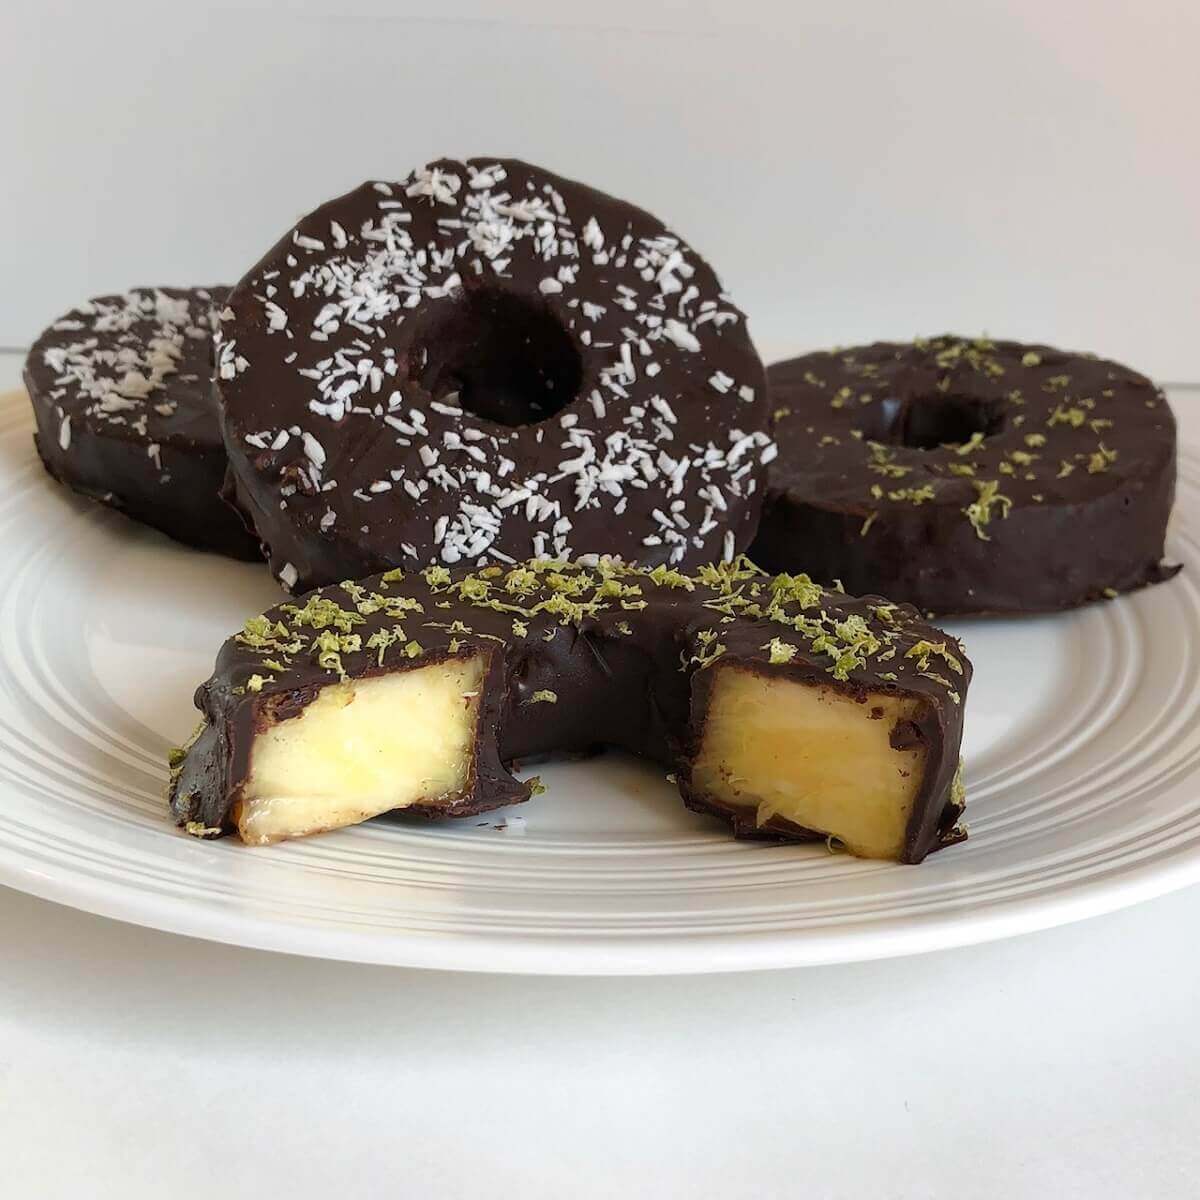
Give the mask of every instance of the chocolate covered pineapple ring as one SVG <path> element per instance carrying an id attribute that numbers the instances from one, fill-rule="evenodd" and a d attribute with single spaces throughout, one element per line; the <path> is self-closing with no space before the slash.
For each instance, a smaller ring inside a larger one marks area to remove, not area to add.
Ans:
<path id="1" fill-rule="evenodd" d="M 878 592 L 931 613 L 1011 613 L 1062 609 L 1169 578 L 1178 569 L 1162 564 L 1164 536 L 1174 496 L 1176 435 L 1174 418 L 1162 393 L 1145 377 L 1111 361 L 1035 345 L 944 337 L 907 344 L 885 343 L 808 355 L 771 366 L 769 375 L 779 455 L 770 468 L 769 495 L 752 556 L 770 570 L 806 570 L 822 581 L 839 580 L 850 592 Z"/>
<path id="2" fill-rule="evenodd" d="M 73 490 L 111 506 L 186 543 L 245 559 L 261 558 L 258 546 L 235 512 L 219 499 L 226 463 L 211 385 L 214 306 L 226 289 L 143 288 L 93 299 L 59 319 L 38 338 L 27 357 L 24 376 L 37 422 L 36 446 L 48 473 Z"/>
<path id="3" fill-rule="evenodd" d="M 512 777 L 506 765 L 528 755 L 613 744 L 672 768 L 685 804 L 728 821 L 737 836 L 803 840 L 836 838 L 856 855 L 913 862 L 961 837 L 958 771 L 964 699 L 972 671 L 959 644 L 898 605 L 823 591 L 804 576 L 766 576 L 742 559 L 690 575 L 666 568 L 636 569 L 604 560 L 588 565 L 540 561 L 468 572 L 436 566 L 405 576 L 400 570 L 323 589 L 253 619 L 221 649 L 213 676 L 195 694 L 205 722 L 193 745 L 175 760 L 170 799 L 175 820 L 200 836 L 235 830 L 255 845 L 335 828 L 399 808 L 430 817 L 462 817 L 528 798 L 531 785 Z"/>
<path id="4" fill-rule="evenodd" d="M 234 493 L 269 550 L 273 571 L 287 587 L 300 590 L 396 565 L 506 563 L 531 557 L 609 553 L 647 564 L 684 565 L 734 557 L 754 535 L 770 455 L 763 371 L 740 311 L 730 302 L 708 264 L 655 217 L 631 205 L 519 161 L 437 161 L 398 182 L 366 184 L 305 216 L 235 287 L 221 319 L 219 378 Z"/>

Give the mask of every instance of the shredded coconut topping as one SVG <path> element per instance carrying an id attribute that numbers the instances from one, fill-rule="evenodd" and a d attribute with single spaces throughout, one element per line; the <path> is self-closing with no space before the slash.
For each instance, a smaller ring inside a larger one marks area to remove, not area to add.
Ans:
<path id="1" fill-rule="evenodd" d="M 210 293 L 199 289 L 185 295 L 172 295 L 161 289 L 136 289 L 123 295 L 103 297 L 87 302 L 73 314 L 55 323 L 48 332 L 52 341 L 41 350 L 41 363 L 52 375 L 49 398 L 60 409 L 59 444 L 64 451 L 71 446 L 73 421 L 78 429 L 85 422 L 116 429 L 125 427 L 150 440 L 147 452 L 161 473 L 161 451 L 148 432 L 149 422 L 174 416 L 178 402 L 169 389 L 172 381 L 203 386 L 207 377 L 186 372 L 190 356 L 193 371 L 199 343 L 204 345 L 202 356 L 206 361 L 217 324 Z"/>
<path id="2" fill-rule="evenodd" d="M 371 498 L 392 490 L 426 515 L 430 552 L 446 564 L 508 561 L 515 556 L 565 557 L 605 548 L 598 533 L 615 517 L 644 526 L 645 561 L 677 563 L 733 557 L 737 541 L 727 524 L 755 492 L 773 449 L 762 419 L 751 417 L 757 382 L 713 369 L 716 354 L 726 368 L 740 359 L 724 344 L 743 319 L 687 245 L 655 223 L 613 218 L 613 207 L 578 210 L 591 194 L 536 170 L 478 163 L 428 165 L 400 183 L 374 183 L 347 198 L 334 219 L 313 215 L 299 224 L 267 297 L 263 273 L 238 289 L 236 327 L 218 333 L 218 370 L 236 431 L 239 395 L 253 409 L 257 366 L 289 365 L 304 404 L 287 404 L 288 419 L 303 419 L 303 436 L 276 448 L 277 429 L 237 429 L 262 477 L 279 480 L 280 504 L 294 519 L 331 537 L 371 528 Z M 518 265 L 589 364 L 584 390 L 562 412 L 530 425 L 502 426 L 465 411 L 455 393 L 433 401 L 414 381 L 423 364 L 410 356 L 412 309 L 459 303 L 465 287 L 503 287 Z M 680 417 L 704 405 L 703 442 L 680 433 Z M 278 343 L 279 358 L 265 365 L 260 357 Z M 336 487 L 353 464 L 356 484 Z"/>

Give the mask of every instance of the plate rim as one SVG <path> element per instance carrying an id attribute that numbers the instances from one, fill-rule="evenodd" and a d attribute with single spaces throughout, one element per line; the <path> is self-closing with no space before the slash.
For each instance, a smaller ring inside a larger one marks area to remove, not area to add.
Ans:
<path id="1" fill-rule="evenodd" d="M 923 913 L 908 912 L 810 929 L 752 929 L 693 932 L 606 933 L 580 938 L 568 933 L 465 929 L 448 931 L 346 927 L 334 917 L 325 925 L 280 913 L 256 914 L 162 891 L 148 892 L 135 882 L 79 870 L 9 836 L 0 819 L 0 885 L 81 911 L 145 928 L 250 949 L 385 966 L 516 975 L 593 976 L 691 975 L 794 968 L 903 957 L 1004 939 L 1102 915 L 1200 883 L 1200 840 L 1178 844 L 1155 856 L 1106 866 L 1067 885 L 1052 880 L 1014 895 Z M 1180 480 L 1194 489 L 1200 484 L 1200 445 L 1180 442 Z M 0 434 L 8 435 L 26 425 L 15 410 L 24 398 L 20 391 L 0 395 Z M 0 769 L 0 789 L 7 787 Z"/>
<path id="2" fill-rule="evenodd" d="M 1045 896 L 1038 893 L 989 903 L 987 907 L 841 927 L 835 932 L 748 932 L 690 935 L 681 949 L 676 938 L 624 937 L 573 943 L 567 937 L 549 947 L 544 937 L 464 933 L 453 936 L 332 930 L 239 914 L 222 914 L 175 897 L 156 895 L 152 904 L 137 887 L 119 882 L 89 887 L 70 872 L 33 868 L 0 844 L 0 885 L 79 911 L 162 932 L 253 950 L 369 965 L 469 973 L 571 977 L 699 975 L 804 968 L 907 957 L 997 941 L 1102 916 L 1200 883 L 1200 847 L 1179 849 L 1171 858 L 1120 869 L 1115 879 L 1103 874 Z"/>

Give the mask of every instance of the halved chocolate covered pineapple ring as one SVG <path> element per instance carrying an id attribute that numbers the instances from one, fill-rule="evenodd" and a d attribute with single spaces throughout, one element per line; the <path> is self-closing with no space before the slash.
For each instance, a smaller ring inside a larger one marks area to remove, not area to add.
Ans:
<path id="1" fill-rule="evenodd" d="M 808 355 L 771 366 L 769 375 L 779 455 L 770 467 L 767 502 L 751 555 L 770 570 L 806 570 L 822 581 L 840 580 L 851 592 L 879 592 L 932 613 L 1013 613 L 1063 609 L 1169 578 L 1177 569 L 1163 565 L 1164 536 L 1174 497 L 1176 426 L 1165 398 L 1147 378 L 1111 361 L 1037 345 L 943 337 L 906 344 L 884 343 Z"/>
<path id="2" fill-rule="evenodd" d="M 219 379 L 235 496 L 268 547 L 273 572 L 292 591 L 399 566 L 507 563 L 528 558 L 610 553 L 651 566 L 727 560 L 747 546 L 757 523 L 769 457 L 764 373 L 744 320 L 705 261 L 651 214 L 591 188 L 515 160 L 436 161 L 397 182 L 367 183 L 304 217 L 237 285 L 222 316 Z"/>
<path id="3" fill-rule="evenodd" d="M 527 755 L 613 744 L 672 768 L 685 804 L 728 821 L 736 835 L 790 840 L 837 839 L 854 854 L 916 863 L 938 847 L 960 839 L 959 745 L 970 666 L 955 639 L 922 623 L 911 608 L 821 590 L 805 576 L 767 576 L 742 559 L 687 575 L 667 568 L 637 569 L 603 559 L 588 565 L 538 561 L 466 573 L 435 566 L 407 576 L 399 570 L 318 591 L 253 619 L 221 649 L 213 676 L 196 693 L 205 724 L 174 765 L 170 801 L 175 821 L 201 836 L 233 831 L 256 844 L 337 828 L 397 808 L 439 818 L 465 816 L 529 798 L 531 784 L 515 779 L 505 765 Z"/>

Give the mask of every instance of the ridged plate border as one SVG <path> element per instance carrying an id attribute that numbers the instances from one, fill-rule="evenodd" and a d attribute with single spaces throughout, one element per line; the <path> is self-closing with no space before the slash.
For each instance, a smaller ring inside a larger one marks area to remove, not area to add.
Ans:
<path id="1" fill-rule="evenodd" d="M 766 968 L 878 958 L 983 941 L 1105 912 L 1200 880 L 1200 595 L 1190 572 L 1164 587 L 1055 619 L 1073 672 L 1061 689 L 1069 704 L 992 747 L 969 771 L 971 841 L 915 869 L 829 856 L 818 849 L 744 845 L 693 823 L 659 831 L 580 836 L 552 829 L 513 839 L 385 822 L 256 854 L 229 842 L 203 845 L 175 834 L 162 817 L 163 740 L 104 699 L 80 650 L 64 650 L 64 613 L 83 601 L 63 593 L 61 563 L 69 560 L 82 579 L 122 526 L 120 519 L 82 504 L 68 505 L 46 482 L 28 447 L 30 422 L 20 394 L 0 400 L 0 558 L 8 568 L 0 584 L 0 882 L 37 895 L 133 923 L 240 945 L 340 959 L 450 969 L 569 974 L 674 973 Z M 1170 553 L 1188 563 L 1200 563 L 1200 453 L 1186 447 Z M 566 787 L 593 786 L 596 770 L 560 767 Z"/>

